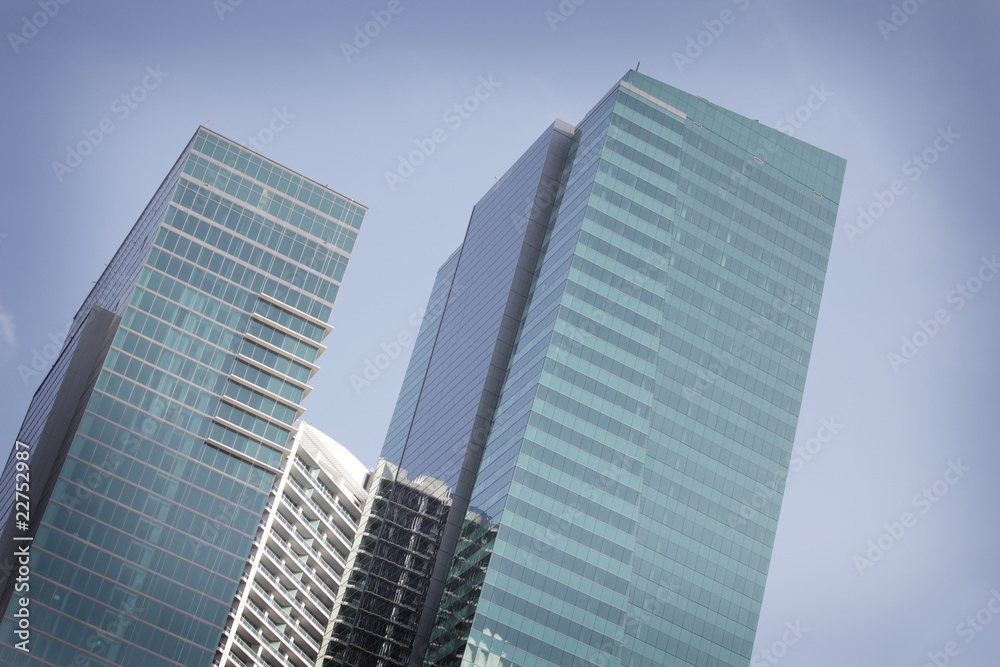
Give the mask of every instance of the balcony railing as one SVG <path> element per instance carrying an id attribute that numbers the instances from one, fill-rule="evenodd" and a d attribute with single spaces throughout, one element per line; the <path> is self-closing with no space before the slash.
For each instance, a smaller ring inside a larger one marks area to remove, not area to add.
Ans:
<path id="1" fill-rule="evenodd" d="M 258 629 L 248 622 L 244 622 L 240 626 L 245 629 L 259 641 L 261 645 L 272 653 L 279 660 L 281 664 L 290 667 L 296 667 L 281 653 L 271 645 L 270 641 L 266 639 Z"/>
<path id="2" fill-rule="evenodd" d="M 260 664 L 260 662 L 257 658 L 258 654 L 238 633 L 234 631 L 234 639 L 252 658 L 254 665 Z M 235 656 L 230 651 L 230 657 L 235 658 Z M 236 659 L 242 664 L 246 664 L 240 660 Z"/>
<path id="3" fill-rule="evenodd" d="M 264 550 L 279 567 L 295 581 L 298 580 L 293 572 L 284 564 L 279 556 L 265 546 Z M 309 590 L 304 587 L 301 590 L 307 597 L 320 607 L 329 618 L 333 611 L 322 602 Z"/>
<path id="4" fill-rule="evenodd" d="M 272 597 L 267 591 L 254 582 L 253 588 L 263 599 L 268 601 L 273 611 L 277 611 L 288 623 L 293 625 L 299 629 L 301 634 L 311 642 L 316 642 L 299 621 L 294 618 L 281 609 L 280 602 Z"/>
<path id="5" fill-rule="evenodd" d="M 339 512 L 353 529 L 357 530 L 358 524 L 356 520 L 348 513 L 343 500 L 334 496 L 318 479 L 316 487 Z M 296 465 L 304 472 L 315 479 L 306 465 L 296 455 L 295 460 Z"/>
<path id="6" fill-rule="evenodd" d="M 334 590 L 339 584 L 341 578 L 327 563 L 320 553 L 304 542 L 303 539 L 289 521 L 278 512 L 276 514 L 282 524 L 294 535 L 298 536 L 298 544 L 313 556 L 314 560 L 322 566 L 335 582 Z M 282 540 L 273 532 L 270 537 L 286 545 L 287 548 L 298 557 L 297 553 L 292 550 L 289 545 Z M 306 565 L 305 566 L 319 578 L 318 574 L 310 566 Z M 347 563 L 344 563 L 345 568 Z"/>
<path id="7" fill-rule="evenodd" d="M 349 550 L 353 543 L 353 538 L 349 538 L 335 523 L 329 516 L 328 513 L 318 506 L 309 496 L 306 490 L 291 477 L 289 477 L 289 481 L 300 493 L 303 498 L 317 514 L 327 527 L 332 529 L 344 542 Z"/>
<path id="8" fill-rule="evenodd" d="M 293 593 L 287 590 L 285 586 L 265 568 L 259 568 L 259 570 L 267 580 L 269 580 L 274 587 L 284 592 L 285 596 L 298 611 L 304 616 L 315 622 L 316 626 L 321 628 L 321 632 L 326 630 L 322 627 L 322 620 L 316 618 L 316 616 L 297 600 Z M 295 590 L 304 590 L 298 588 Z"/>
<path id="9" fill-rule="evenodd" d="M 330 551 L 336 560 L 342 567 L 346 567 L 346 561 L 316 528 L 312 526 L 309 520 L 299 508 L 290 502 L 286 495 L 284 505 L 298 515 L 302 523 L 313 535 L 317 539 L 321 542 L 327 544 Z M 278 516 L 282 518 L 286 525 L 290 525 L 278 512 Z"/>
<path id="10" fill-rule="evenodd" d="M 248 600 L 246 604 L 256 612 L 264 622 L 277 636 L 279 640 L 283 640 L 283 645 L 290 646 L 300 658 L 310 665 L 315 662 L 315 656 L 311 658 L 295 644 L 292 638 L 287 635 L 276 626 L 270 619 L 265 612 L 256 605 Z M 310 638 L 309 640 L 310 648 L 315 647 L 315 653 L 318 654 L 319 650 L 319 645 Z"/>

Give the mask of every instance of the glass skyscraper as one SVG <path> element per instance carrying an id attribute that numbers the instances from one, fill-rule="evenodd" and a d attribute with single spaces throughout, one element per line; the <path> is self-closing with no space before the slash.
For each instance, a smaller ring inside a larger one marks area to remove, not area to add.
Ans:
<path id="1" fill-rule="evenodd" d="M 353 548 L 348 558 L 320 654 L 324 656 L 323 664 L 386 666 L 407 660 L 412 644 L 413 632 L 424 604 L 429 576 L 434 565 L 443 523 L 450 506 L 448 489 L 441 481 L 425 477 L 409 481 L 403 472 L 382 458 L 370 479 L 366 503 L 360 518 Z"/>
<path id="2" fill-rule="evenodd" d="M 5 555 L 29 544 L 30 593 L 14 592 L 18 566 L 0 572 L 4 617 L 0 627 L 0 665 L 130 665 L 187 667 L 211 664 L 269 494 L 282 463 L 329 326 L 327 322 L 366 208 L 202 127 L 190 141 L 76 315 L 61 354 L 35 394 L 0 484 L 5 523 L 0 539 Z M 15 521 L 15 484 L 19 452 L 29 452 L 31 522 Z M 28 600 L 30 643 L 16 647 L 23 640 L 21 596 Z"/>
<path id="3" fill-rule="evenodd" d="M 790 457 L 845 170 L 845 160 L 632 70 L 574 128 L 557 120 L 475 206 L 464 242 L 439 272 L 432 298 L 445 300 L 422 324 L 382 454 L 408 479 L 428 477 L 446 483 L 451 499 L 419 620 L 410 627 L 408 658 L 389 652 L 342 664 L 343 646 L 324 665 L 673 665 L 746 667 L 750 659 L 781 500 L 781 487 Z M 363 626 L 339 633 L 347 645 L 366 642 Z"/>

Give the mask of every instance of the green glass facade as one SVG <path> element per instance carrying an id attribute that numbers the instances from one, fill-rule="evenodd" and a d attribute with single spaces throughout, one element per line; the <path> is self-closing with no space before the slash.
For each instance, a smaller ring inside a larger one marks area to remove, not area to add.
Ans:
<path id="1" fill-rule="evenodd" d="M 0 580 L 6 614 L 0 626 L 0 663 L 14 665 L 210 665 L 273 482 L 286 450 L 329 326 L 327 322 L 366 208 L 200 127 L 77 314 L 62 353 L 35 396 L 18 438 L 31 451 L 33 516 L 29 531 L 16 526 L 8 507 L 1 541 L 10 546 L 16 536 L 30 535 L 30 653 L 16 650 L 18 601 L 12 572 Z M 0 486 L 11 485 L 9 462 Z"/>
<path id="2" fill-rule="evenodd" d="M 469 522 L 466 532 L 477 557 L 455 557 L 428 659 L 433 664 L 474 664 L 479 656 L 499 655 L 504 665 L 745 665 L 749 661 L 778 515 L 780 492 L 758 500 L 759 490 L 786 476 L 845 167 L 843 160 L 632 71 L 579 127 L 559 206 L 552 219 L 470 504 L 493 522 L 498 537 L 488 547 L 476 543 L 485 523 Z M 483 583 L 470 588 L 475 570 Z"/>
<path id="3" fill-rule="evenodd" d="M 845 160 L 631 70 L 571 132 L 553 184 L 538 176 L 537 143 L 476 207 L 451 280 L 452 294 L 434 331 L 434 350 L 415 359 L 420 388 L 404 386 L 409 422 L 405 444 L 387 440 L 384 453 L 412 477 L 425 474 L 447 482 L 454 492 L 438 559 L 442 588 L 429 587 L 425 613 L 434 621 L 417 628 L 410 665 L 595 665 L 746 666 L 750 659 L 781 499 L 781 487 L 790 457 L 845 169 Z M 491 248 L 490 261 L 528 269 L 512 279 L 476 253 Z M 460 345 L 453 342 L 470 325 L 493 327 Z M 474 384 L 489 398 L 467 408 Z M 529 229 L 520 239 L 511 230 L 513 219 Z M 506 242 L 522 243 L 520 253 L 506 253 Z M 499 376 L 480 371 L 481 362 L 499 370 Z M 519 296 L 496 300 L 494 290 Z"/>

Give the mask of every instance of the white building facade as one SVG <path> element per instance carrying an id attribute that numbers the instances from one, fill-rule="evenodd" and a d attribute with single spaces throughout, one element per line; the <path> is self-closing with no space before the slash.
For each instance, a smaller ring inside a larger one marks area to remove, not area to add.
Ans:
<path id="1" fill-rule="evenodd" d="M 217 667 L 314 667 L 364 505 L 367 468 L 339 443 L 311 426 L 302 422 L 292 439 L 288 459 L 274 485 L 214 661 Z"/>

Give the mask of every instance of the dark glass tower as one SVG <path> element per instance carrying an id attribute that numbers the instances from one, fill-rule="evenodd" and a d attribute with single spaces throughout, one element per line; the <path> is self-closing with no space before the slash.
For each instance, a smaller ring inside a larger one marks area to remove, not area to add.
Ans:
<path id="1" fill-rule="evenodd" d="M 286 454 L 290 435 L 330 326 L 326 324 L 366 208 L 200 127 L 75 316 L 64 349 L 33 398 L 0 485 L 5 522 L 0 540 L 5 554 L 30 543 L 29 654 L 17 649 L 21 592 L 14 593 L 16 568 L 0 578 L 4 616 L 0 629 L 0 665 L 81 665 L 208 666 L 212 660 L 271 486 Z M 31 509 L 30 526 L 14 523 L 16 454 L 29 452 Z"/>
<path id="2" fill-rule="evenodd" d="M 463 246 L 439 273 L 434 293 L 449 293 L 441 314 L 425 319 L 382 454 L 412 479 L 426 474 L 449 485 L 451 505 L 408 664 L 449 665 L 675 665 L 744 667 L 749 662 L 782 497 L 773 480 L 784 479 L 790 457 L 845 169 L 845 160 L 631 70 L 575 128 L 556 122 L 475 207 Z"/>
<path id="3" fill-rule="evenodd" d="M 435 613 L 425 600 L 440 598 L 449 566 L 445 559 L 435 559 L 439 542 L 445 553 L 452 553 L 461 526 L 504 374 L 542 240 L 544 220 L 551 209 L 553 192 L 570 144 L 572 127 L 556 122 L 476 206 L 464 244 L 441 268 L 423 321 L 384 446 L 383 456 L 398 469 L 400 460 L 407 462 L 394 486 L 379 492 L 390 501 L 413 494 L 411 480 L 433 480 L 443 485 L 448 502 L 447 525 L 439 525 L 414 544 L 412 555 L 401 552 L 395 522 L 379 522 L 377 531 L 358 530 L 368 537 L 364 542 L 355 541 L 355 547 L 376 557 L 356 559 L 367 576 L 350 575 L 351 595 L 332 624 L 328 643 L 321 651 L 329 665 L 372 666 L 406 664 L 419 626 L 428 632 Z M 374 567 L 392 567 L 405 557 L 422 561 L 422 577 L 411 590 L 404 587 L 396 595 L 415 602 L 417 610 L 408 626 L 386 621 L 391 610 L 381 602 L 394 596 L 385 593 L 382 579 L 369 574 Z M 392 645 L 382 642 L 391 627 Z"/>

